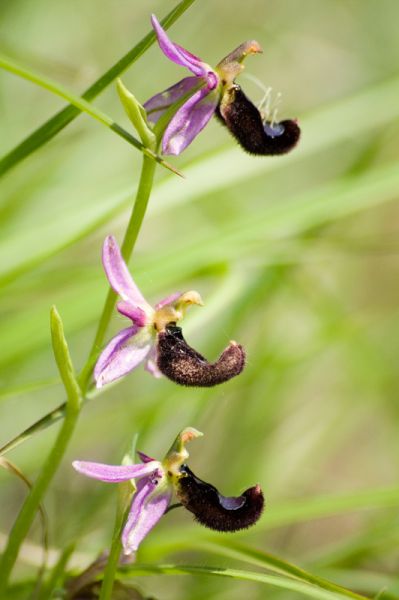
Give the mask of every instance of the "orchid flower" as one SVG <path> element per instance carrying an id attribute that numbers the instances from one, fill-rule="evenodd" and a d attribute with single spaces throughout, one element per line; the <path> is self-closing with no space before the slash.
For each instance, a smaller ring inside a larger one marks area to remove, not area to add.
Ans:
<path id="1" fill-rule="evenodd" d="M 117 310 L 123 315 L 131 319 L 132 324 L 118 333 L 109 343 L 103 351 L 96 364 L 94 371 L 94 376 L 98 388 L 126 374 L 139 365 L 142 361 L 147 360 L 146 366 L 147 370 L 157 377 L 162 376 L 156 365 L 156 333 L 163 331 L 168 323 L 175 323 L 183 317 L 186 307 L 192 304 L 203 305 L 200 295 L 194 291 L 187 292 L 183 294 L 175 293 L 161 300 L 154 308 L 147 302 L 134 282 L 123 259 L 117 243 L 113 236 L 108 236 L 104 241 L 102 259 L 105 272 L 111 286 L 116 293 L 121 297 L 121 301 L 117 304 Z"/>
<path id="2" fill-rule="evenodd" d="M 189 456 L 185 446 L 187 442 L 204 435 L 193 428 L 186 428 L 179 434 L 163 461 L 155 460 L 138 451 L 142 463 L 116 466 L 84 461 L 73 461 L 73 466 L 77 471 L 89 477 L 111 483 L 117 483 L 133 479 L 137 480 L 137 486 L 133 496 L 128 516 L 122 532 L 122 544 L 124 553 L 128 555 L 136 551 L 143 539 L 159 521 L 170 505 L 174 491 L 180 503 L 193 513 L 196 520 L 205 526 L 220 531 L 235 531 L 246 528 L 254 524 L 262 514 L 264 503 L 263 493 L 259 485 L 249 488 L 239 497 L 226 497 L 220 494 L 215 487 L 200 480 L 190 470 L 185 463 Z"/>
<path id="3" fill-rule="evenodd" d="M 206 125 L 214 114 L 230 131 L 243 148 L 251 153 L 263 155 L 282 154 L 291 150 L 298 141 L 301 132 L 295 120 L 288 120 L 277 122 L 275 111 L 261 112 L 245 95 L 234 81 L 243 69 L 242 61 L 249 55 L 262 52 L 260 45 L 254 40 L 245 42 L 227 56 L 214 68 L 176 43 L 172 42 L 154 14 L 151 20 L 161 50 L 169 60 L 188 69 L 192 74 L 162 92 L 155 95 L 144 104 L 149 122 L 155 125 L 172 111 L 171 117 L 163 133 L 162 142 L 162 150 L 164 154 L 178 155 L 187 147 Z"/>
<path id="4" fill-rule="evenodd" d="M 232 341 L 215 363 L 210 363 L 186 343 L 182 335 L 177 336 L 176 331 L 181 331 L 175 324 L 183 318 L 187 306 L 204 304 L 197 291 L 173 294 L 162 300 L 153 308 L 145 299 L 134 282 L 123 259 L 117 243 L 113 236 L 108 236 L 104 242 L 102 259 L 105 272 L 111 286 L 121 299 L 117 306 L 118 312 L 132 320 L 131 325 L 123 329 L 110 341 L 101 354 L 94 369 L 94 376 L 98 388 L 123 376 L 135 368 L 146 359 L 146 369 L 157 378 L 163 374 L 181 385 L 209 387 L 223 382 L 241 373 L 245 363 L 245 353 L 241 346 Z"/>

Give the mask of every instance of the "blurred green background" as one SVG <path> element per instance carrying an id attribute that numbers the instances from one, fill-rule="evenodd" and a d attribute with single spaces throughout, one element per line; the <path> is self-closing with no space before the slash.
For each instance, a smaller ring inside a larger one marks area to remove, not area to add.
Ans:
<path id="1" fill-rule="evenodd" d="M 246 60 L 246 72 L 282 93 L 281 118 L 299 117 L 304 135 L 298 149 L 284 158 L 256 158 L 245 155 L 217 122 L 213 121 L 182 156 L 170 161 L 186 174 L 183 180 L 159 167 L 150 207 L 130 269 L 146 297 L 154 302 L 176 290 L 198 289 L 207 306 L 190 310 L 183 329 L 190 344 L 213 360 L 232 338 L 246 347 L 249 361 L 243 376 L 213 390 L 183 389 L 166 380 L 155 381 L 141 368 L 85 406 L 64 463 L 46 498 L 52 548 L 59 549 L 77 540 L 75 564 L 86 566 L 111 540 L 116 489 L 79 477 L 69 466 L 74 458 L 117 463 L 137 432 L 141 451 L 161 458 L 178 431 L 189 424 L 206 434 L 190 446 L 190 467 L 202 478 L 215 484 L 224 494 L 235 494 L 260 481 L 268 504 L 259 525 L 245 533 L 223 536 L 275 554 L 346 586 L 373 596 L 383 589 L 387 598 L 399 597 L 398 559 L 399 529 L 398 279 L 399 179 L 399 5 L 397 0 L 219 0 L 200 0 L 170 29 L 171 38 L 213 65 L 244 40 L 257 39 L 265 54 Z M 64 400 L 50 346 L 49 309 L 54 302 L 62 317 L 76 367 L 84 365 L 108 285 L 99 260 L 103 238 L 112 232 L 121 241 L 140 172 L 141 154 L 84 114 L 45 146 L 1 179 L 0 229 L 0 411 L 1 445 Z M 173 7 L 172 1 L 104 0 L 3 0 L 0 5 L 1 51 L 79 93 L 148 32 L 151 11 L 161 17 Z M 242 567 L 242 562 L 200 548 L 201 540 L 219 538 L 193 523 L 190 513 L 180 510 L 167 515 L 141 546 L 139 560 Z M 65 104 L 59 98 L 3 71 L 0 75 L 0 154 L 8 151 Z M 298 594 L 250 583 L 216 578 L 151 576 L 137 580 L 144 593 L 163 600 L 186 599 L 294 598 Z M 141 102 L 187 75 L 184 70 L 167 61 L 155 44 L 122 78 Z M 23 444 L 9 456 L 34 480 L 53 441 L 57 425 Z M 26 491 L 19 482 L 2 470 L 1 536 L 7 534 Z M 32 548 L 25 549 L 16 575 L 21 579 L 34 577 L 40 558 L 40 529 L 38 523 L 31 533 Z M 131 130 L 112 85 L 93 103 Z M 261 100 L 262 91 L 244 74 L 239 81 L 253 101 Z M 126 322 L 115 313 L 108 338 Z"/>

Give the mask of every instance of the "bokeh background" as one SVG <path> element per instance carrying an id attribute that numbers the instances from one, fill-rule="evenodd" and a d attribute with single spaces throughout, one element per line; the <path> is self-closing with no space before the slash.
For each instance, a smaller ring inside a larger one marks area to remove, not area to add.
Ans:
<path id="1" fill-rule="evenodd" d="M 227 494 L 235 494 L 260 481 L 268 504 L 260 523 L 248 532 L 221 537 L 273 553 L 362 593 L 398 598 L 399 490 L 398 382 L 399 326 L 399 206 L 399 5 L 397 0 L 234 0 L 198 0 L 170 31 L 172 38 L 213 65 L 244 40 L 257 39 L 265 54 L 247 59 L 245 71 L 282 94 L 280 118 L 299 117 L 304 134 L 300 145 L 291 155 L 281 158 L 253 158 L 244 154 L 217 121 L 213 121 L 184 154 L 171 162 L 186 174 L 184 181 L 159 167 L 150 207 L 130 269 L 147 298 L 154 302 L 176 290 L 198 289 L 206 302 L 205 308 L 192 308 L 183 328 L 189 342 L 212 360 L 234 338 L 247 348 L 248 364 L 242 376 L 212 390 L 183 389 L 166 380 L 155 381 L 141 368 L 85 406 L 66 458 L 46 498 L 52 549 L 76 543 L 75 569 L 86 566 L 111 540 L 116 492 L 113 487 L 79 477 L 69 464 L 75 458 L 117 463 L 137 432 L 140 450 L 160 458 L 179 430 L 190 424 L 206 434 L 190 446 L 192 470 Z M 84 114 L 45 146 L 1 179 L 0 233 L 0 436 L 3 444 L 64 400 L 50 346 L 49 307 L 55 303 L 63 319 L 75 366 L 84 365 L 108 286 L 99 260 L 103 238 L 111 232 L 121 241 L 139 176 L 141 157 L 137 150 Z M 0 3 L 1 48 L 10 56 L 79 93 L 148 32 L 151 11 L 162 17 L 173 5 L 171 1 L 93 0 L 16 0 Z M 219 538 L 193 523 L 190 513 L 179 509 L 167 515 L 142 545 L 138 560 L 243 567 L 243 563 L 200 545 Z M 0 74 L 0 151 L 3 155 L 65 104 L 44 90 L 4 72 Z M 251 583 L 216 578 L 152 576 L 136 580 L 143 593 L 163 600 L 186 599 L 295 598 L 298 594 Z M 122 78 L 141 102 L 187 74 L 167 61 L 155 44 Z M 37 474 L 56 434 L 57 425 L 35 436 L 8 455 L 33 480 Z M 3 541 L 26 493 L 21 483 L 2 470 L 0 531 Z M 40 525 L 36 523 L 15 575 L 20 582 L 34 578 L 40 559 Z M 131 130 L 112 85 L 93 103 Z M 261 88 L 244 74 L 239 81 L 254 102 L 262 98 Z M 108 337 L 126 323 L 115 314 Z"/>

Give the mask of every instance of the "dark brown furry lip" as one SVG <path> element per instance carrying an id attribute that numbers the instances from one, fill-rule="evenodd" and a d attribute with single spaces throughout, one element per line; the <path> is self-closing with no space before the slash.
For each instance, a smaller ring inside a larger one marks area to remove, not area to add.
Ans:
<path id="1" fill-rule="evenodd" d="M 225 349 L 216 362 L 210 363 L 199 353 L 187 344 L 183 336 L 181 328 L 170 324 L 165 330 L 158 335 L 157 356 L 157 366 L 164 375 L 173 381 L 181 385 L 193 387 L 211 387 L 225 382 L 241 373 L 245 365 L 245 353 L 243 348 L 235 342 L 230 342 L 229 346 Z"/>
<path id="2" fill-rule="evenodd" d="M 226 92 L 228 98 L 220 104 L 215 113 L 221 123 L 226 126 L 245 151 L 257 155 L 281 155 L 289 152 L 297 145 L 301 132 L 296 120 L 286 120 L 276 123 L 271 127 L 270 123 L 264 123 L 261 114 L 256 106 L 246 96 L 239 85 L 235 84 Z"/>
<path id="3" fill-rule="evenodd" d="M 239 497 L 226 497 L 220 494 L 214 486 L 203 481 L 194 475 L 187 465 L 182 465 L 183 476 L 179 479 L 177 486 L 177 497 L 184 507 L 194 514 L 195 519 L 201 524 L 211 529 L 219 531 L 232 532 L 247 528 L 255 524 L 262 514 L 264 507 L 264 498 L 263 493 L 259 485 L 249 488 Z"/>

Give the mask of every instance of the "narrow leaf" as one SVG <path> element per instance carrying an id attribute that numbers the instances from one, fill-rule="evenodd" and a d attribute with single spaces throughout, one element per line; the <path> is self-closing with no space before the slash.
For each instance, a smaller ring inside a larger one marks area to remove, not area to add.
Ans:
<path id="1" fill-rule="evenodd" d="M 0 159 L 0 176 L 4 174 L 55 136 L 81 113 L 80 109 L 70 104 L 47 121 L 13 149 Z M 93 99 L 98 95 L 125 70 L 147 51 L 155 41 L 156 37 L 154 32 L 150 31 L 146 36 L 108 70 L 86 90 L 82 96 L 83 99 L 89 101 Z M 195 0 L 182 0 L 161 22 L 162 27 L 167 30 L 189 7 L 193 4 Z"/>
<path id="2" fill-rule="evenodd" d="M 111 118 L 103 112 L 98 109 L 84 99 L 75 95 L 65 88 L 57 83 L 32 71 L 27 69 L 4 56 L 0 56 L 0 67 L 10 72 L 34 83 L 60 97 L 68 101 L 81 111 L 86 113 L 109 128 L 142 152 L 160 164 L 173 172 L 177 173 L 176 169 L 147 147 L 125 130 Z"/>
<path id="3" fill-rule="evenodd" d="M 142 565 L 138 564 L 129 566 L 120 571 L 125 578 L 135 577 L 139 574 L 165 574 L 169 575 L 188 574 L 192 575 L 226 577 L 229 578 L 256 582 L 300 593 L 307 596 L 321 600 L 337 600 L 347 597 L 337 592 L 333 592 L 318 588 L 312 585 L 282 576 L 272 575 L 249 571 L 225 568 L 196 566 L 176 565 Z M 357 598 L 364 600 L 367 597 L 358 595 Z"/>

